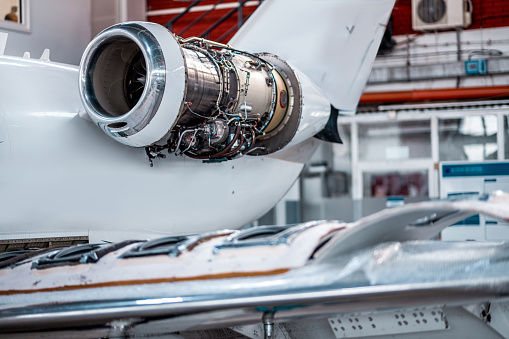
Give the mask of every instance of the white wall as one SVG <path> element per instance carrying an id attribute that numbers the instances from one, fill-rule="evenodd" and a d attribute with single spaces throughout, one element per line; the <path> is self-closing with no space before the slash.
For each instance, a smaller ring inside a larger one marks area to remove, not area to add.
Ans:
<path id="1" fill-rule="evenodd" d="M 128 14 L 128 20 L 133 21 L 146 21 L 146 1 L 134 0 L 127 0 Z"/>
<path id="2" fill-rule="evenodd" d="M 92 27 L 92 35 L 94 36 L 108 27 L 123 21 L 146 21 L 146 2 L 139 0 L 117 0 L 115 1 L 111 0 L 107 1 L 101 0 L 91 0 L 92 4 L 92 11 L 91 15 Z"/>
<path id="3" fill-rule="evenodd" d="M 100 32 L 106 28 L 118 22 L 119 10 L 118 6 L 117 1 L 91 0 L 91 24 L 92 36 L 96 36 Z"/>
<path id="4" fill-rule="evenodd" d="M 22 56 L 25 51 L 30 52 L 32 58 L 39 58 L 46 47 L 51 51 L 50 59 L 54 61 L 78 65 L 85 48 L 92 38 L 91 25 L 91 0 L 30 0 L 31 32 L 22 32 L 0 28 L 0 32 L 4 32 L 9 33 L 5 54 L 15 56 Z"/>

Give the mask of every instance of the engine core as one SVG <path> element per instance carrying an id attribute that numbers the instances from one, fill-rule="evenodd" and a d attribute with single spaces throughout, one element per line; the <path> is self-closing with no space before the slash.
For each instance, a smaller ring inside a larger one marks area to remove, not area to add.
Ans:
<path id="1" fill-rule="evenodd" d="M 127 145 L 146 147 L 149 158 L 162 157 L 163 150 L 209 161 L 223 161 L 247 154 L 258 155 L 272 153 L 282 148 L 291 141 L 297 130 L 301 115 L 300 98 L 300 85 L 293 68 L 275 55 L 257 55 L 237 50 L 229 46 L 198 38 L 183 39 L 175 36 L 163 27 L 155 24 L 134 22 L 115 25 L 99 34 L 90 44 L 84 54 L 80 68 L 80 93 L 86 110 L 92 120 L 110 136 Z"/>

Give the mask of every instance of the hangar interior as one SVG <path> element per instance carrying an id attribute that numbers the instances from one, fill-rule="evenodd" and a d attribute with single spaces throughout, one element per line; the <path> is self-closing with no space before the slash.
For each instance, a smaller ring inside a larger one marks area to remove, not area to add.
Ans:
<path id="1" fill-rule="evenodd" d="M 47 337 L 58 337 L 145 338 L 317 338 L 369 337 L 390 338 L 495 337 L 509 336 L 507 243 L 482 242 L 509 239 L 508 195 L 499 194 L 483 201 L 483 195 L 509 187 L 509 3 L 495 0 L 397 0 L 377 57 L 356 114 L 340 112 L 337 124 L 342 144 L 322 142 L 308 135 L 303 143 L 318 147 L 296 182 L 272 209 L 240 230 L 218 230 L 146 240 L 92 241 L 87 231 L 67 232 L 65 237 L 0 240 L 0 269 L 0 338 L 31 338 L 40 331 Z M 109 26 L 125 21 L 146 20 L 166 26 L 184 39 L 195 36 L 226 43 L 264 1 L 238 0 L 169 1 L 161 0 L 0 0 L 0 54 L 23 56 L 44 71 L 47 62 L 78 64 L 92 38 Z M 229 146 L 215 163 L 209 155 L 180 163 L 181 167 L 155 167 L 160 179 L 170 174 L 185 185 L 163 185 L 139 174 L 141 184 L 129 196 L 130 172 L 130 162 L 118 162 L 116 167 L 99 167 L 122 151 L 107 146 L 90 168 L 99 169 L 119 168 L 124 176 L 113 185 L 99 183 L 99 191 L 110 199 L 86 201 L 83 210 L 99 205 L 113 205 L 119 198 L 146 200 L 147 193 L 163 191 L 162 197 L 179 195 L 161 208 L 138 208 L 143 218 L 162 210 L 165 218 L 159 218 L 167 235 L 182 205 L 194 209 L 182 218 L 188 227 L 191 213 L 201 217 L 196 224 L 238 218 L 250 208 L 248 199 L 241 200 L 242 191 L 256 190 L 247 198 L 264 200 L 268 184 L 263 177 L 275 176 L 273 183 L 287 182 L 270 206 L 291 186 L 303 165 L 299 161 L 292 178 L 279 168 L 288 158 L 264 168 L 261 163 L 276 160 L 270 157 L 246 164 L 228 155 L 240 134 L 240 121 L 233 138 L 220 141 Z M 96 125 L 81 121 L 81 111 L 30 112 L 31 117 L 49 116 L 63 125 L 74 118 L 80 128 Z M 152 170 L 151 148 L 161 137 L 151 144 L 130 149 L 135 169 Z M 215 176 L 199 177 L 188 163 L 212 167 L 217 164 Z M 193 126 L 194 134 L 183 152 L 176 153 L 186 130 L 173 139 L 176 149 L 165 149 L 180 156 L 191 148 L 198 129 Z M 230 173 L 229 180 L 250 181 L 250 185 L 224 189 L 225 162 Z M 260 68 L 260 57 L 235 49 L 243 55 L 242 64 Z M 104 124 L 103 132 L 122 137 L 125 125 Z M 123 25 L 143 37 L 148 23 Z M 120 213 L 101 215 L 109 232 Z M 49 171 L 57 182 L 64 172 L 53 165 L 35 171 Z M 83 187 L 65 183 L 64 193 L 83 193 Z M 123 50 L 114 43 L 97 49 L 103 52 L 110 47 L 121 60 Z M 472 242 L 428 241 L 451 223 L 436 239 L 478 241 Z M 94 73 L 71 68 L 82 81 Z M 373 217 L 350 224 L 317 220 L 355 221 L 377 212 Z M 88 143 L 109 138 L 95 131 Z M 134 75 L 139 82 L 146 81 L 147 69 Z M 269 87 L 275 84 L 264 76 L 259 83 Z M 186 100 L 173 103 L 191 108 L 192 103 Z M 409 202 L 427 202 L 390 210 Z M 73 135 L 54 146 L 79 139 Z M 274 38 L 284 40 L 284 32 L 275 32 Z M 330 116 L 329 100 L 322 111 Z M 52 246 L 80 245 L 60 250 Z M 15 174 L 34 185 L 22 172 Z M 276 90 L 268 103 L 275 105 Z M 278 225 L 259 229 L 252 225 Z M 255 144 L 254 130 L 248 149 Z M 58 164 L 80 158 L 71 156 Z M 243 90 L 247 97 L 248 80 Z M 25 248 L 25 253 L 10 255 Z M 36 124 L 34 136 L 42 125 Z M 356 27 L 346 27 L 350 34 Z M 450 202 L 434 203 L 447 198 Z"/>
<path id="2" fill-rule="evenodd" d="M 507 20 L 509 16 L 509 3 L 492 0 L 443 0 L 435 1 L 413 0 L 397 0 L 380 49 L 355 116 L 339 115 L 338 126 L 343 144 L 322 144 L 307 165 L 299 181 L 276 206 L 253 224 L 285 224 L 320 219 L 356 220 L 393 204 L 442 198 L 440 168 L 442 162 L 502 162 L 509 158 L 508 132 L 509 100 L 509 46 Z M 22 55 L 27 51 L 34 56 L 41 55 L 46 47 L 51 49 L 51 60 L 78 64 L 88 42 L 99 32 L 114 23 L 131 20 L 147 20 L 165 25 L 181 37 L 199 36 L 226 43 L 263 1 L 212 0 L 206 1 L 121 0 L 111 1 L 85 0 L 71 3 L 53 0 L 2 0 L 0 9 L 3 16 L 14 11 L 18 21 L 0 20 L 0 26 L 16 44 L 6 44 L 5 54 Z M 65 31 L 60 27 L 73 27 Z"/>
<path id="3" fill-rule="evenodd" d="M 383 41 L 355 116 L 339 116 L 338 125 L 343 144 L 322 144 L 307 166 L 299 182 L 280 205 L 259 221 L 260 224 L 328 219 L 352 221 L 385 208 L 406 202 L 432 200 L 449 197 L 441 191 L 442 181 L 440 168 L 442 163 L 503 163 L 508 160 L 509 72 L 508 61 L 509 46 L 507 21 L 509 5 L 498 1 L 439 1 L 397 0 Z M 470 227 L 451 241 L 471 239 L 474 228 Z M 498 180 L 497 189 L 506 189 L 502 179 L 509 173 L 503 172 Z M 476 239 L 507 239 L 506 233 Z M 469 180 L 465 178 L 463 190 L 468 191 Z M 477 190 L 480 195 L 490 193 Z"/>

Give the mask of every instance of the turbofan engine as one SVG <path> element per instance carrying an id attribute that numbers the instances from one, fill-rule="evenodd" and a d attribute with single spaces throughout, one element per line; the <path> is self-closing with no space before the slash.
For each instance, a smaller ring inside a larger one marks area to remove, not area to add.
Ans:
<path id="1" fill-rule="evenodd" d="M 198 38 L 183 39 L 175 36 L 162 26 L 150 23 L 132 22 L 113 26 L 100 33 L 87 47 L 80 66 L 80 94 L 85 108 L 91 120 L 107 134 L 122 143 L 137 147 L 146 147 L 149 158 L 164 157 L 162 150 L 208 161 L 220 161 L 235 158 L 246 154 L 263 155 L 278 151 L 294 141 L 301 141 L 312 136 L 322 129 L 327 121 L 330 110 L 329 103 L 318 88 L 305 76 L 279 57 L 269 54 L 253 54 L 235 49 L 229 46 Z M 312 108 L 313 124 L 303 115 L 304 93 Z"/>

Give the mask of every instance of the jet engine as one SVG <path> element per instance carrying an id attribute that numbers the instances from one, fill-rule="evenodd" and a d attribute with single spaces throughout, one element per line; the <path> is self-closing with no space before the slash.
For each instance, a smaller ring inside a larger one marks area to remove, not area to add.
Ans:
<path id="1" fill-rule="evenodd" d="M 127 146 L 146 147 L 148 158 L 164 157 L 163 150 L 207 161 L 219 161 L 231 159 L 247 154 L 256 155 L 266 155 L 313 136 L 325 126 L 330 112 L 330 104 L 317 86 L 303 74 L 277 56 L 266 53 L 255 54 L 234 49 L 230 46 L 198 38 L 181 39 L 162 26 L 152 23 L 132 22 L 115 25 L 101 32 L 88 46 L 83 56 L 80 67 L 80 95 L 86 111 L 91 120 L 108 135 Z"/>

